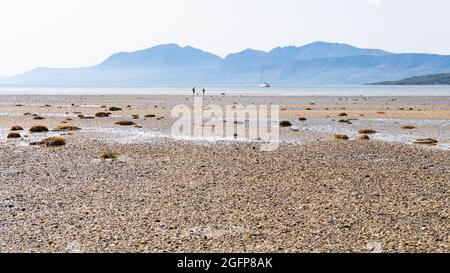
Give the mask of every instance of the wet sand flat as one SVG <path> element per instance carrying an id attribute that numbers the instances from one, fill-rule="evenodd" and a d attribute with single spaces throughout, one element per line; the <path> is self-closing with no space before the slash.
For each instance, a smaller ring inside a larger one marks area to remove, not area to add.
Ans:
<path id="1" fill-rule="evenodd" d="M 0 252 L 372 252 L 450 252 L 450 217 L 449 213 L 450 177 L 450 97 L 306 97 L 206 96 L 204 104 L 280 104 L 280 118 L 293 122 L 293 128 L 281 128 L 281 147 L 274 152 L 261 152 L 257 142 L 220 139 L 213 141 L 192 140 L 176 141 L 170 135 L 172 106 L 180 104 L 192 105 L 193 96 L 0 96 Z M 60 148 L 29 144 L 50 136 L 62 136 L 68 143 Z M 104 118 L 80 119 L 79 114 L 90 117 L 112 106 L 123 108 Z M 412 145 L 415 138 L 435 138 L 439 143 L 435 146 Z M 82 130 L 70 132 L 52 132 L 63 121 Z M 5 139 L 12 126 L 23 126 L 20 139 Z M 357 140 L 359 129 L 375 129 L 377 134 L 370 135 L 371 140 Z M 99 155 L 106 151 L 117 151 L 122 155 L 114 160 L 100 160 Z M 26 131 L 33 125 L 46 125 L 51 132 L 33 134 Z M 133 120 L 139 127 L 114 125 L 119 120 Z M 346 133 L 350 141 L 333 140 L 335 133 Z M 417 127 L 409 130 L 400 128 L 407 125 Z M 35 121 L 33 114 L 46 118 Z M 349 119 L 350 123 L 340 123 L 340 119 Z M 345 111 L 346 117 L 337 116 Z"/>

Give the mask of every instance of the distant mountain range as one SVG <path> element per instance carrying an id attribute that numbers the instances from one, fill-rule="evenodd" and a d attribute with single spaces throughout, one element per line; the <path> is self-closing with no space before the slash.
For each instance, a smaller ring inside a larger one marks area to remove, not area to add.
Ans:
<path id="1" fill-rule="evenodd" d="M 278 47 L 268 52 L 249 49 L 229 55 L 224 58 L 189 46 L 181 47 L 175 44 L 161 45 L 134 52 L 123 52 L 114 54 L 103 62 L 95 66 L 80 68 L 37 68 L 27 73 L 0 80 L 0 84 L 7 85 L 57 86 L 135 86 L 158 85 L 189 85 L 212 84 L 241 85 L 258 86 L 262 74 L 264 80 L 276 85 L 315 84 L 364 84 L 372 82 L 390 81 L 415 76 L 450 72 L 450 56 L 430 54 L 395 54 L 377 49 L 363 49 L 345 44 L 315 42 L 301 47 L 290 46 L 286 47 Z"/>
<path id="2" fill-rule="evenodd" d="M 401 80 L 395 81 L 386 81 L 382 82 L 372 83 L 372 85 L 450 85 L 450 73 L 443 73 L 441 74 L 422 76 L 413 77 Z"/>

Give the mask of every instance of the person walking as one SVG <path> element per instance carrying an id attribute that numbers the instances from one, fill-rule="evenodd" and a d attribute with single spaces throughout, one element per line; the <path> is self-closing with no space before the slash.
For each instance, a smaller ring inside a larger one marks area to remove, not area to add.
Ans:
<path id="1" fill-rule="evenodd" d="M 203 89 L 203 94 L 204 96 L 206 91 L 204 87 Z"/>
<path id="2" fill-rule="evenodd" d="M 192 90 L 194 96 L 196 92 L 196 88 L 194 86 Z"/>

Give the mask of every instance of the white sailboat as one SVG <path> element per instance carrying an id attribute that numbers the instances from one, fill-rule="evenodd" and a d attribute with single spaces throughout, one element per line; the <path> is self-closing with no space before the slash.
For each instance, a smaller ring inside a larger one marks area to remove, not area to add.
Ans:
<path id="1" fill-rule="evenodd" d="M 264 66 L 261 72 L 260 83 L 259 87 L 262 88 L 270 88 L 271 86 L 271 84 L 267 82 L 263 82 L 263 80 Z"/>

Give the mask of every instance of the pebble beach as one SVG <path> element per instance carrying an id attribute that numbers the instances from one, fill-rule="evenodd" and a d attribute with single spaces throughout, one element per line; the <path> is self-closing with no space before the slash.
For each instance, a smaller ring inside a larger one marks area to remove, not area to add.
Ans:
<path id="1" fill-rule="evenodd" d="M 0 252 L 238 252 L 296 253 L 301 252 L 450 252 L 450 97 L 352 97 L 221 95 L 203 96 L 204 104 L 231 105 L 280 105 L 280 120 L 290 121 L 291 126 L 280 128 L 280 146 L 275 151 L 261 151 L 258 141 L 247 141 L 240 136 L 230 139 L 174 139 L 169 131 L 174 121 L 170 109 L 179 104 L 192 105 L 194 96 L 99 96 L 1 95 L 0 100 Z M 44 145 L 43 139 L 62 138 L 64 145 Z M 29 131 L 34 126 L 45 126 L 49 131 L 34 133 Z M 348 138 L 337 139 L 335 135 L 344 135 Z M 8 138 L 13 131 L 18 137 Z M 128 125 L 119 125 L 126 120 Z"/>

